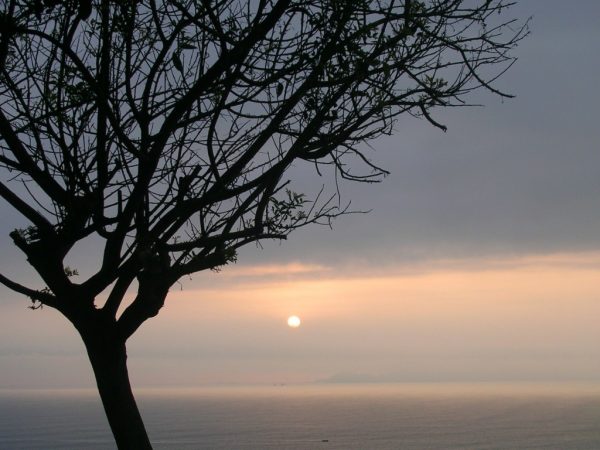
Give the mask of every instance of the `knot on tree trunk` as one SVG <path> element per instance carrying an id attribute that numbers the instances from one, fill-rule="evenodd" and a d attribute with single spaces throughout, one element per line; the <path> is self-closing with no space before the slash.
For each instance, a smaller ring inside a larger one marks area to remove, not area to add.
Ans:
<path id="1" fill-rule="evenodd" d="M 138 276 L 138 281 L 139 285 L 138 294 L 134 303 L 138 303 L 145 308 L 144 309 L 148 318 L 156 316 L 161 308 L 163 307 L 170 285 L 166 280 L 166 276 L 159 272 L 143 271 Z"/>

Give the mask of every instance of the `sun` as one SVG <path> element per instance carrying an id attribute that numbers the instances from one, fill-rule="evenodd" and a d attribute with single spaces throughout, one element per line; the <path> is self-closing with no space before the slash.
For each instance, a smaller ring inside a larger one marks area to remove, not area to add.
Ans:
<path id="1" fill-rule="evenodd" d="M 288 326 L 292 328 L 297 328 L 301 325 L 301 321 L 299 317 L 295 315 L 291 315 L 293 316 L 288 317 L 287 322 Z"/>

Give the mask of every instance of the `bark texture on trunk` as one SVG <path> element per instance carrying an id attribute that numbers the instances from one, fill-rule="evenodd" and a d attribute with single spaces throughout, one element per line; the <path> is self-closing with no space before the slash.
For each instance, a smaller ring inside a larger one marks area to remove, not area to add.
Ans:
<path id="1" fill-rule="evenodd" d="M 114 437 L 119 450 L 148 450 L 152 449 L 147 433 L 130 386 L 126 362 L 127 358 L 125 342 L 118 338 L 113 338 L 103 333 L 103 335 L 82 336 L 92 365 L 100 396 Z"/>

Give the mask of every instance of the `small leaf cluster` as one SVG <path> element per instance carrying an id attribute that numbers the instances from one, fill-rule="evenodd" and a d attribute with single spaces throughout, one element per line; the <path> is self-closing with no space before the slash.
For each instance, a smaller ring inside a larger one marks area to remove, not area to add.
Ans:
<path id="1" fill-rule="evenodd" d="M 279 232 L 284 232 L 297 227 L 299 223 L 307 220 L 308 216 L 305 210 L 303 209 L 308 202 L 306 198 L 305 194 L 295 192 L 289 189 L 285 189 L 285 198 L 280 199 L 273 197 L 270 200 L 270 207 L 269 216 L 267 220 L 268 227 L 270 231 Z"/>

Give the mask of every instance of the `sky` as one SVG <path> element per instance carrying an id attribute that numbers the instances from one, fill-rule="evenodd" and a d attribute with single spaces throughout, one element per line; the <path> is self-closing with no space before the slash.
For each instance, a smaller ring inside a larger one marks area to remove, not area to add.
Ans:
<path id="1" fill-rule="evenodd" d="M 144 324 L 129 342 L 130 375 L 134 386 L 188 386 L 219 383 L 391 382 L 402 381 L 600 381 L 600 201 L 599 92 L 597 88 L 600 4 L 594 0 L 571 2 L 548 0 L 521 0 L 511 13 L 518 18 L 532 17 L 530 35 L 515 52 L 519 60 L 498 84 L 517 98 L 506 100 L 482 93 L 474 99 L 486 107 L 438 111 L 436 118 L 449 127 L 445 133 L 413 118 L 402 118 L 394 135 L 372 142 L 373 158 L 392 173 L 379 185 L 342 185 L 343 198 L 370 214 L 350 215 L 336 220 L 333 227 L 312 227 L 293 233 L 287 241 L 248 247 L 240 253 L 238 263 L 219 272 L 198 274 L 174 287 L 160 315 Z M 51 308 L 29 311 L 27 300 L 0 287 L 0 388 L 92 387 L 94 383 L 83 345 L 72 326 Z M 22 224 L 1 204 L 0 272 L 28 276 L 20 254 L 9 243 L 8 232 Z M 297 329 L 288 328 L 286 318 L 295 313 L 303 322 Z M 300 179 L 298 185 L 308 188 L 321 182 L 317 179 Z"/>

